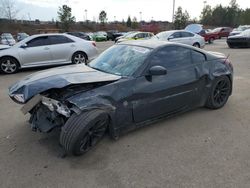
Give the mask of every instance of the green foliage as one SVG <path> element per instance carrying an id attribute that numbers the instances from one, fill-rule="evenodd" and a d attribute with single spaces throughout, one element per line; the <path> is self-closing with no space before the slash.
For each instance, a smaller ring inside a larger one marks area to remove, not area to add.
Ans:
<path id="1" fill-rule="evenodd" d="M 138 24 L 137 19 L 135 16 L 132 21 L 131 27 L 134 29 L 138 28 Z"/>
<path id="2" fill-rule="evenodd" d="M 180 7 L 179 6 L 174 16 L 174 25 L 175 29 L 183 29 L 188 23 L 190 17 L 187 11 L 186 10 L 183 14 L 182 8 Z"/>
<path id="3" fill-rule="evenodd" d="M 127 20 L 126 24 L 127 22 L 127 27 L 131 27 L 132 26 L 132 22 L 130 17 L 129 15 Z"/>
<path id="4" fill-rule="evenodd" d="M 239 25 L 250 24 L 250 9 L 243 10 L 239 8 L 239 5 L 238 5 L 236 0 L 231 0 L 228 6 L 225 7 L 221 5 L 218 5 L 212 9 L 210 5 L 206 5 L 203 9 L 202 13 L 201 11 L 200 21 L 203 25 L 222 26 L 229 26 L 234 27 Z"/>
<path id="5" fill-rule="evenodd" d="M 99 15 L 99 19 L 102 24 L 104 25 L 107 20 L 107 13 L 103 10 L 102 10 Z"/>
<path id="6" fill-rule="evenodd" d="M 57 11 L 59 20 L 61 23 L 62 28 L 64 31 L 68 31 L 70 26 L 70 24 L 74 23 L 75 22 L 75 18 L 76 17 L 72 16 L 71 9 L 69 6 L 65 5 L 61 6 L 63 7 L 59 7 L 59 11 L 58 12 Z"/>
<path id="7" fill-rule="evenodd" d="M 212 9 L 210 5 L 206 5 L 203 9 L 201 13 L 200 19 L 201 23 L 203 23 L 205 25 L 210 25 L 212 22 L 212 13 L 213 13 Z"/>

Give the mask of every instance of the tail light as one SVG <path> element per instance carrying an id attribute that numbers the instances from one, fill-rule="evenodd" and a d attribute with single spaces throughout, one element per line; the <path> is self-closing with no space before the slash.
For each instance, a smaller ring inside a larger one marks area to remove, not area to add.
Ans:
<path id="1" fill-rule="evenodd" d="M 95 48 L 96 47 L 96 43 L 94 42 L 92 42 L 92 44 Z"/>

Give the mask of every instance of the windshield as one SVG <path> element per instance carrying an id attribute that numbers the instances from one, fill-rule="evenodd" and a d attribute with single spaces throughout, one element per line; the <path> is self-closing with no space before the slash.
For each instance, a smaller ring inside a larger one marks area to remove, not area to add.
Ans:
<path id="1" fill-rule="evenodd" d="M 2 37 L 0 38 L 5 39 L 11 39 L 12 41 L 13 37 L 13 36 L 9 34 L 4 34 L 0 36 Z"/>
<path id="2" fill-rule="evenodd" d="M 137 34 L 139 33 L 134 33 L 136 32 L 132 33 L 131 33 L 125 36 L 125 38 L 132 38 Z"/>
<path id="3" fill-rule="evenodd" d="M 244 31 L 240 34 L 246 36 L 250 36 L 250 29 L 248 29 Z"/>
<path id="4" fill-rule="evenodd" d="M 221 32 L 219 31 L 223 28 L 215 28 L 215 29 L 211 31 L 213 32 Z"/>
<path id="5" fill-rule="evenodd" d="M 89 66 L 95 69 L 105 72 L 117 75 L 124 76 L 131 76 L 144 62 L 151 50 L 147 48 L 125 45 L 115 45 L 102 53 L 98 58 L 89 63 Z"/>
<path id="6" fill-rule="evenodd" d="M 155 36 L 159 39 L 164 40 L 164 39 L 167 40 L 170 35 L 174 33 L 172 32 L 163 32 L 159 33 Z"/>

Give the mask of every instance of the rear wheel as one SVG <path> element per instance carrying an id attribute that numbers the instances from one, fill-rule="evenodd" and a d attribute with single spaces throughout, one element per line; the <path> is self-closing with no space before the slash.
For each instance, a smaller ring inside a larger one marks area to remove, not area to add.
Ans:
<path id="1" fill-rule="evenodd" d="M 214 38 L 209 38 L 209 42 L 208 40 L 209 44 L 212 44 L 214 42 Z"/>
<path id="2" fill-rule="evenodd" d="M 216 78 L 210 92 L 210 94 L 207 101 L 206 106 L 207 107 L 211 109 L 218 109 L 224 106 L 226 103 L 230 95 L 232 87 L 231 82 L 227 76 L 221 76 L 223 77 Z"/>
<path id="3" fill-rule="evenodd" d="M 72 63 L 77 64 L 86 63 L 87 61 L 87 55 L 85 53 L 81 52 L 77 52 L 73 54 L 72 59 Z"/>
<path id="4" fill-rule="evenodd" d="M 60 142 L 63 147 L 68 154 L 79 155 L 81 155 L 85 153 L 94 147 L 103 137 L 104 136 L 108 126 L 109 121 L 108 114 L 103 111 L 97 110 L 92 110 L 94 111 L 85 112 L 79 115 L 73 114 L 62 128 L 61 134 L 60 137 Z"/>
<path id="5" fill-rule="evenodd" d="M 19 67 L 19 65 L 16 59 L 15 59 L 11 57 L 5 57 L 1 59 L 0 62 L 0 71 L 6 74 L 12 74 L 17 72 Z"/>
<path id="6" fill-rule="evenodd" d="M 200 48 L 200 44 L 198 43 L 194 43 L 193 46 L 199 48 Z"/>

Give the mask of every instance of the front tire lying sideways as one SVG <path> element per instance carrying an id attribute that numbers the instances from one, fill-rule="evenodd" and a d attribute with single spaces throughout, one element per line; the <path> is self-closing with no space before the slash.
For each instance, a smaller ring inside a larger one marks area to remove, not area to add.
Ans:
<path id="1" fill-rule="evenodd" d="M 60 143 L 67 153 L 68 154 L 77 155 L 81 155 L 85 153 L 91 149 L 102 139 L 106 132 L 109 122 L 108 114 L 103 111 L 99 110 L 92 110 L 94 111 L 84 112 L 81 115 L 73 114 L 62 128 L 61 134 L 60 137 Z"/>

